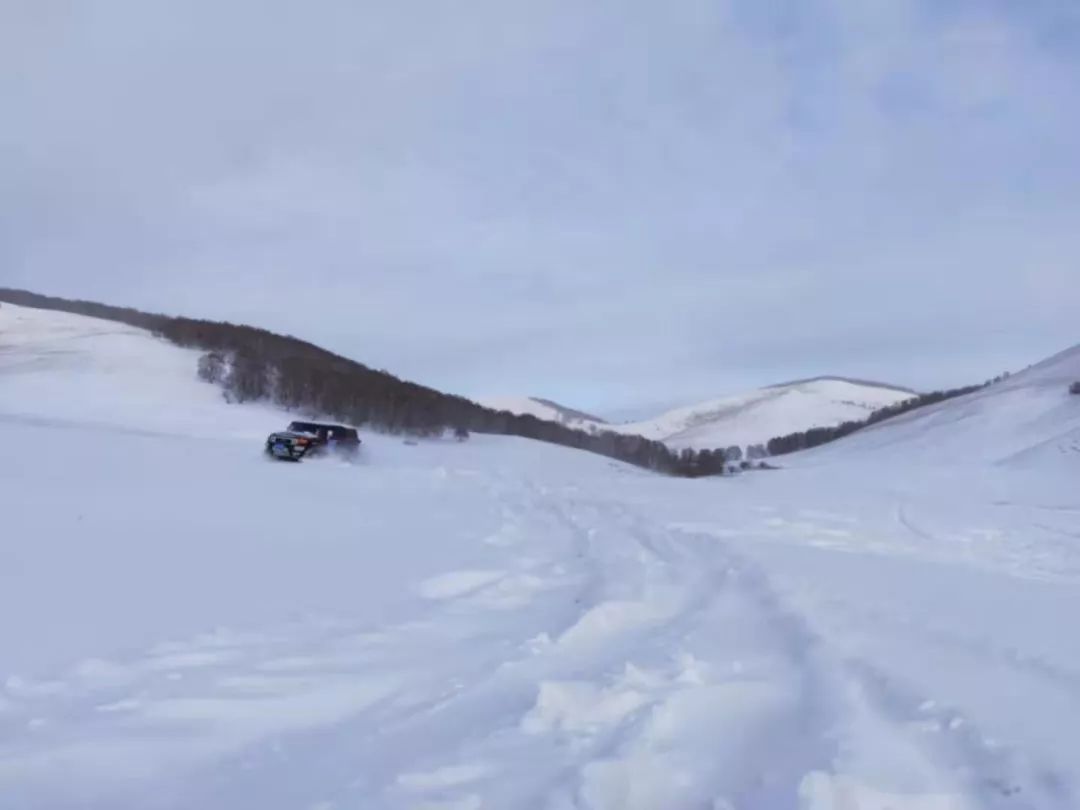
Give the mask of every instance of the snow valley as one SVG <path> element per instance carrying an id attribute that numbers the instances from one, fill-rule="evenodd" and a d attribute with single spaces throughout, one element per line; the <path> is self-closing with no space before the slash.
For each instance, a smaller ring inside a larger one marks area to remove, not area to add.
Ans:
<path id="1" fill-rule="evenodd" d="M 195 377 L 201 351 L 174 345 L 135 325 L 4 304 L 0 306 L 0 436 L 8 461 L 0 471 L 0 807 L 39 810 L 146 808 L 677 810 L 975 810 L 980 807 L 1073 810 L 1080 805 L 1080 640 L 1070 623 L 1080 609 L 1080 399 L 1067 391 L 1080 377 L 1080 350 L 1074 348 L 973 394 L 904 414 L 812 451 L 788 456 L 770 473 L 691 479 L 665 476 L 600 455 L 508 435 L 412 439 L 366 431 L 360 460 L 278 463 L 265 460 L 260 443 L 292 414 L 265 401 L 227 404 L 219 388 Z M 753 430 L 813 426 L 826 402 L 866 411 L 908 393 L 841 380 L 818 380 L 770 389 L 654 421 L 653 439 L 692 445 L 706 429 L 712 446 L 751 444 L 769 436 L 724 430 L 722 415 L 741 414 Z"/>

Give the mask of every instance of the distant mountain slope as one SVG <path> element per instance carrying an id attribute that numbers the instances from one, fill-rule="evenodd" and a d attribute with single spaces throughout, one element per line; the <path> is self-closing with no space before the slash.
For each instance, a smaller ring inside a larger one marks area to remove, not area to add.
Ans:
<path id="1" fill-rule="evenodd" d="M 933 464 L 944 462 L 970 462 L 1042 467 L 1058 464 L 1080 475 L 1080 396 L 1069 394 L 1069 386 L 1080 379 L 1080 344 L 973 393 L 905 414 L 865 429 L 847 438 L 806 453 L 803 457 L 822 460 L 860 457 L 874 463 L 891 464 L 918 459 Z"/>
<path id="2" fill-rule="evenodd" d="M 824 381 L 834 381 L 847 383 L 857 386 L 901 392 L 913 397 L 920 393 L 913 389 L 901 386 L 897 386 L 881 382 L 849 377 L 838 375 L 820 375 L 813 377 L 798 379 L 763 387 L 767 390 L 771 388 L 783 388 Z"/>
<path id="3" fill-rule="evenodd" d="M 498 408 L 517 413 L 528 413 L 543 419 L 562 422 L 581 429 L 604 429 L 626 434 L 634 434 L 662 442 L 676 449 L 688 448 L 699 449 L 738 446 L 744 449 L 767 442 L 770 438 L 815 427 L 834 426 L 850 420 L 863 419 L 875 410 L 910 398 L 915 393 L 907 389 L 882 384 L 835 377 L 819 377 L 767 387 L 671 410 L 649 419 L 621 424 L 608 424 L 582 413 L 541 400 L 525 398 L 499 400 Z M 497 407 L 493 401 L 484 401 L 490 407 Z"/>
<path id="4" fill-rule="evenodd" d="M 603 425 L 606 429 L 611 427 L 602 418 L 561 405 L 551 400 L 535 397 L 489 397 L 478 400 L 479 404 L 496 411 L 504 411 L 518 415 L 530 415 L 540 419 L 561 423 L 570 427 L 588 429 L 594 426 Z"/>
<path id="5" fill-rule="evenodd" d="M 621 431 L 636 432 L 662 441 L 675 448 L 730 446 L 748 447 L 764 443 L 775 436 L 819 426 L 832 426 L 849 420 L 864 418 L 876 409 L 909 398 L 912 392 L 898 388 L 854 382 L 838 378 L 823 377 L 806 381 L 773 386 L 673 410 L 647 421 L 617 427 Z"/>

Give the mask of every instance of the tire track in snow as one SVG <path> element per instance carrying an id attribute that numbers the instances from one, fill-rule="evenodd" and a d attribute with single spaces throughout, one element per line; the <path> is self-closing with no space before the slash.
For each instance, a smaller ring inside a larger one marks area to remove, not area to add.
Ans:
<path id="1" fill-rule="evenodd" d="M 821 665 L 815 639 L 802 622 L 782 608 L 763 573 L 726 553 L 713 540 L 650 531 L 628 513 L 613 514 L 610 508 L 583 507 L 593 520 L 582 519 L 580 503 L 565 517 L 589 539 L 590 554 L 605 561 L 598 568 L 614 580 L 594 584 L 595 599 L 578 623 L 531 661 L 508 663 L 501 671 L 537 685 L 536 701 L 516 728 L 506 725 L 481 737 L 462 755 L 467 762 L 503 762 L 499 777 L 438 798 L 483 807 L 649 808 L 714 807 L 828 807 L 966 808 L 976 806 L 952 779 L 924 758 L 916 739 L 873 709 L 870 701 L 855 702 L 849 693 L 861 683 L 831 662 Z M 829 768 L 844 751 L 864 748 L 861 735 L 890 742 L 889 763 L 899 746 L 909 764 L 890 787 L 903 790 L 894 795 L 847 775 L 830 775 Z M 659 599 L 656 610 L 589 621 L 611 604 L 628 604 L 635 594 L 645 603 Z M 665 585 L 678 584 L 684 599 L 674 610 L 665 601 Z M 517 752 L 509 761 L 529 761 L 528 773 L 506 768 L 506 750 Z M 588 627 L 589 645 L 576 644 L 580 627 Z M 455 764 L 431 762 L 436 773 Z"/>
<path id="2" fill-rule="evenodd" d="M 377 776 L 357 781 L 357 762 L 391 761 L 393 731 L 399 727 L 419 733 L 403 741 L 396 764 L 406 765 L 421 751 L 451 748 L 488 708 L 474 702 L 459 726 L 439 724 L 447 704 L 480 686 L 510 658 L 529 653 L 534 635 L 574 624 L 580 613 L 581 577 L 565 565 L 581 542 L 577 536 L 559 537 L 560 526 L 544 511 L 531 508 L 536 496 L 527 486 L 503 495 L 504 524 L 493 547 L 505 563 L 503 572 L 465 583 L 461 571 L 418 585 L 427 608 L 401 624 L 381 627 L 307 621 L 243 635 L 223 631 L 187 642 L 168 644 L 132 660 L 86 662 L 50 682 L 11 678 L 4 686 L 0 708 L 0 793 L 26 809 L 145 807 L 151 785 L 163 786 L 153 802 L 158 806 L 237 806 L 221 799 L 233 789 L 244 806 L 260 794 L 262 807 L 297 807 L 291 795 L 314 785 L 291 785 L 279 794 L 254 784 L 263 779 L 280 787 L 279 757 L 314 760 L 309 772 L 361 796 L 379 789 Z M 116 770 L 101 766 L 108 761 L 122 764 Z M 523 542 L 535 533 L 545 542 Z"/>
<path id="3" fill-rule="evenodd" d="M 304 623 L 246 637 L 223 633 L 158 650 L 149 656 L 119 664 L 98 662 L 57 681 L 6 684 L 15 704 L 0 712 L 0 787 L 28 808 L 210 807 L 311 808 L 543 808 L 547 810 L 690 810 L 694 808 L 962 810 L 979 807 L 1066 808 L 1066 801 L 1040 803 L 1028 783 L 1018 796 L 1013 761 L 981 749 L 971 725 L 955 729 L 861 662 L 842 660 L 777 593 L 766 571 L 711 537 L 657 528 L 625 507 L 532 485 L 491 482 L 505 520 L 492 547 L 503 559 L 488 571 L 447 574 L 430 588 L 426 609 L 407 621 L 378 628 Z M 61 768 L 69 774 L 79 794 L 32 792 Z M 126 773 L 98 773 L 103 757 L 125 761 Z"/>
<path id="4" fill-rule="evenodd" d="M 837 684 L 846 684 L 853 701 L 899 734 L 913 739 L 925 765 L 940 772 L 954 774 L 965 798 L 963 806 L 1067 810 L 1080 805 L 1063 772 L 1044 759 L 992 738 L 978 727 L 977 718 L 962 713 L 901 682 L 897 677 L 852 654 L 850 643 L 835 644 L 828 633 L 847 634 L 842 622 L 829 621 L 830 631 L 822 633 L 809 616 L 818 614 L 811 602 L 804 608 L 782 608 L 816 637 L 827 666 L 837 673 Z M 924 649 L 931 646 L 981 659 L 989 672 L 997 672 L 1001 664 L 1046 681 L 1046 685 L 1065 692 L 1075 706 L 1079 681 L 1074 673 L 1032 656 L 1025 656 L 1012 649 L 999 649 L 984 642 L 867 607 L 864 601 L 843 603 L 834 596 L 827 596 L 828 614 L 860 616 L 856 626 L 874 636 L 892 640 L 905 633 L 918 635 L 919 642 L 912 649 Z M 783 603 L 760 563 L 754 566 L 779 603 Z"/>
<path id="5" fill-rule="evenodd" d="M 1053 772 L 1013 752 L 986 745 L 983 735 L 965 718 L 932 708 L 929 702 L 906 694 L 866 663 L 839 656 L 810 628 L 805 618 L 782 603 L 764 570 L 724 549 L 731 571 L 738 571 L 737 583 L 754 602 L 772 629 L 786 638 L 789 656 L 798 666 L 819 723 L 816 734 L 831 720 L 839 726 L 818 738 L 819 745 L 829 738 L 837 743 L 839 753 L 836 762 L 842 773 L 832 778 L 821 772 L 800 782 L 804 803 L 814 807 L 988 807 L 1073 808 L 1073 797 Z M 845 767 L 857 774 L 879 772 L 901 762 L 890 779 L 880 780 L 886 787 L 900 791 L 893 795 L 842 772 Z M 747 806 L 773 806 L 771 797 L 755 796 Z M 875 747 L 886 750 L 878 762 L 864 752 Z M 624 806 L 619 801 L 595 806 Z M 720 544 L 706 540 L 714 550 Z M 794 806 L 781 801 L 774 806 Z"/>

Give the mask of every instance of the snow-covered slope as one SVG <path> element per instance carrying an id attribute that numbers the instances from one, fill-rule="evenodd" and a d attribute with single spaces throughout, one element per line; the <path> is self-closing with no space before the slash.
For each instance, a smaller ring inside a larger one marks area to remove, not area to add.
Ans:
<path id="1" fill-rule="evenodd" d="M 520 414 L 526 413 L 581 429 L 611 430 L 620 433 L 640 435 L 663 442 L 674 448 L 714 449 L 735 446 L 743 448 L 766 443 L 772 438 L 815 427 L 836 426 L 846 421 L 863 419 L 875 410 L 910 398 L 915 392 L 881 384 L 831 377 L 822 377 L 778 385 L 673 409 L 653 418 L 630 423 L 608 424 L 589 416 L 546 401 L 529 398 L 506 398 L 484 402 L 490 406 Z"/>
<path id="2" fill-rule="evenodd" d="M 1069 393 L 1070 384 L 1080 379 L 1080 345 L 972 394 L 912 412 L 868 428 L 840 442 L 829 445 L 805 456 L 813 459 L 846 461 L 854 457 L 880 464 L 893 464 L 903 461 L 937 464 L 996 463 L 1040 469 L 1057 467 L 1062 474 L 1080 475 L 1080 397 Z"/>
<path id="3" fill-rule="evenodd" d="M 824 377 L 815 379 L 774 386 L 669 411 L 651 420 L 619 426 L 619 430 L 661 440 L 673 447 L 711 448 L 734 446 L 746 447 L 765 443 L 771 438 L 815 427 L 834 426 L 850 420 L 863 419 L 875 410 L 911 398 L 913 391 L 837 378 Z"/>
<path id="4" fill-rule="evenodd" d="M 960 467 L 914 468 L 899 457 L 867 476 L 861 446 L 847 443 L 847 462 L 727 479 L 671 480 L 569 449 L 501 436 L 417 445 L 367 434 L 361 463 L 276 463 L 261 457 L 261 435 L 286 415 L 225 402 L 194 376 L 194 358 L 135 329 L 3 306 L 0 312 L 0 510 L 0 808 L 23 810 L 444 810 L 522 808 L 555 810 L 1074 810 L 1080 803 L 1080 639 L 1067 625 L 1080 606 L 1080 494 L 1058 467 L 996 465 L 972 477 Z"/>
<path id="5" fill-rule="evenodd" d="M 182 349 L 131 326 L 65 313 L 20 307 L 4 303 L 0 307 L 0 415 L 37 420 L 77 420 L 81 425 L 94 424 L 132 430 L 203 436 L 256 435 L 280 426 L 281 414 L 265 408 L 223 408 L 221 390 L 195 379 L 199 351 Z"/>
<path id="6" fill-rule="evenodd" d="M 516 415 L 530 415 L 543 420 L 557 422 L 573 428 L 587 430 L 595 428 L 608 427 L 604 420 L 586 413 L 575 410 L 546 399 L 530 397 L 489 397 L 480 399 L 478 403 L 494 410 L 506 411 Z"/>

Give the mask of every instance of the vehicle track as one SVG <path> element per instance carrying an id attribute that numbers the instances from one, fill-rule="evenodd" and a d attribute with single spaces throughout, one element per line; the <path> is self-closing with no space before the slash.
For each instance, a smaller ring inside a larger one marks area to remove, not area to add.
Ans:
<path id="1" fill-rule="evenodd" d="M 536 808 L 546 810 L 684 810 L 743 808 L 758 810 L 968 810 L 982 808 L 1057 810 L 1075 806 L 1049 773 L 985 746 L 972 720 L 926 708 L 927 697 L 911 694 L 867 662 L 844 657 L 777 591 L 767 569 L 712 537 L 664 528 L 617 502 L 493 479 L 486 483 L 504 524 L 489 541 L 496 564 L 490 572 L 448 572 L 424 610 L 380 627 L 307 621 L 242 636 L 223 631 L 118 662 L 89 662 L 51 681 L 7 683 L 14 701 L 0 716 L 0 788 L 22 810 L 213 807 L 311 808 Z M 127 773 L 102 774 L 97 764 L 103 756 L 126 758 Z M 70 771 L 72 784 L 43 786 L 59 761 Z"/>

